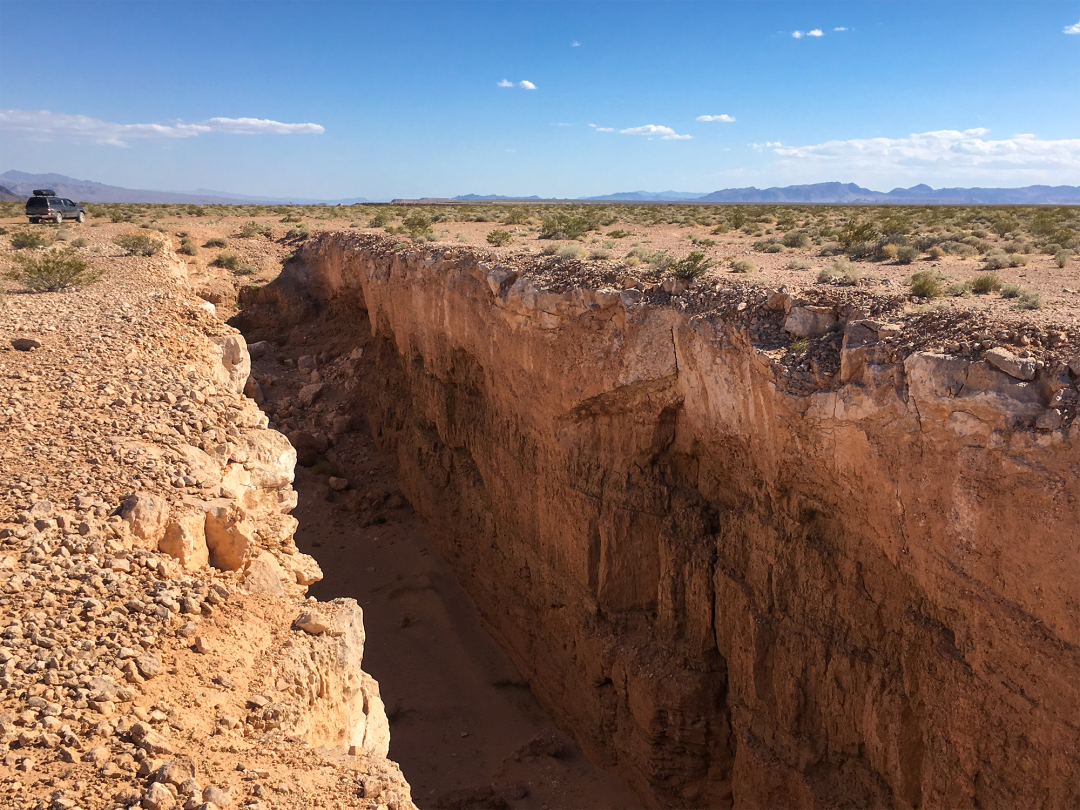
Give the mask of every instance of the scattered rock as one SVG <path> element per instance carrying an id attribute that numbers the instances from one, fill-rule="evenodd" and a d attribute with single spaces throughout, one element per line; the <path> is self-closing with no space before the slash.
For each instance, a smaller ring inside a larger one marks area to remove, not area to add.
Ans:
<path id="1" fill-rule="evenodd" d="M 325 632 L 330 629 L 331 623 L 329 619 L 316 611 L 306 611 L 297 618 L 294 623 L 295 627 L 308 633 L 313 635 L 317 635 Z"/>
<path id="2" fill-rule="evenodd" d="M 42 343 L 36 339 L 30 338 L 16 338 L 11 340 L 11 344 L 13 348 L 19 351 L 30 351 L 38 349 L 42 347 Z"/>

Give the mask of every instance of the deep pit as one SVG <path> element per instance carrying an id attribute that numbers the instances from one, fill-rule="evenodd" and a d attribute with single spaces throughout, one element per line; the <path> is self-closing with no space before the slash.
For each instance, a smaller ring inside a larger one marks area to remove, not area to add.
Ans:
<path id="1" fill-rule="evenodd" d="M 526 730 L 549 728 L 512 673 L 515 666 L 537 700 L 593 762 L 621 776 L 646 804 L 677 807 L 1068 806 L 1077 804 L 1078 607 L 1075 586 L 1080 430 L 1075 423 L 1035 430 L 1054 393 L 1077 382 L 1068 370 L 1025 384 L 991 366 L 942 353 L 925 321 L 906 319 L 869 295 L 809 300 L 760 289 L 618 292 L 609 278 L 545 281 L 542 268 L 499 264 L 467 249 L 397 247 L 379 238 L 331 233 L 307 244 L 275 283 L 244 295 L 239 322 L 251 341 L 270 339 L 286 357 L 313 356 L 317 372 L 275 414 L 314 466 L 301 475 L 300 541 L 328 570 L 320 595 L 353 595 L 368 608 L 369 655 L 404 747 L 394 750 L 420 804 L 443 788 L 447 748 L 472 738 L 462 701 L 439 719 L 442 734 L 410 739 L 411 711 L 405 696 L 396 704 L 390 651 L 381 663 L 374 638 L 437 640 L 462 627 L 460 648 L 442 659 L 492 712 L 500 701 Z M 763 349 L 797 311 L 830 316 L 841 328 L 834 364 L 795 378 Z M 429 773 L 412 773 L 405 750 L 414 745 L 441 760 Z M 441 615 L 413 624 L 411 613 L 443 587 Z M 353 482 L 381 463 L 385 501 Z M 486 641 L 463 611 L 469 600 L 510 661 Z M 393 476 L 426 528 L 405 508 L 393 509 Z M 413 652 L 399 649 L 404 689 Z M 352 486 L 340 492 L 329 486 L 335 472 Z"/>

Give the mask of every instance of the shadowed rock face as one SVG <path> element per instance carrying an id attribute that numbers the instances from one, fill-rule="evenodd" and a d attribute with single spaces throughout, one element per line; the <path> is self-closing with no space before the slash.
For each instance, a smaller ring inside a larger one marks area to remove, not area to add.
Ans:
<path id="1" fill-rule="evenodd" d="M 848 321 L 840 374 L 819 392 L 791 394 L 771 362 L 753 347 L 741 316 L 694 317 L 601 290 L 555 292 L 461 251 L 392 253 L 372 239 L 325 237 L 306 248 L 275 285 L 249 298 L 245 315 L 251 332 L 320 324 L 340 342 L 365 347 L 363 374 L 357 362 L 355 405 L 398 460 L 402 486 L 497 636 L 543 701 L 592 758 L 615 768 L 648 800 L 667 807 L 1070 806 L 1077 804 L 1078 606 L 1075 584 L 1080 493 L 1080 428 L 1034 431 L 1057 387 L 1077 384 L 1071 376 L 1026 383 L 984 362 L 921 353 L 899 358 L 877 347 L 880 336 L 900 327 Z"/>

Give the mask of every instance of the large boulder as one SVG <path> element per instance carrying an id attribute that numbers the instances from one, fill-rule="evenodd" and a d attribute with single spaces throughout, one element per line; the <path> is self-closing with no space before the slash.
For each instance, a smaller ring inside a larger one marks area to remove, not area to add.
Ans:
<path id="1" fill-rule="evenodd" d="M 244 589 L 251 593 L 267 594 L 281 596 L 285 596 L 284 582 L 288 576 L 277 562 L 274 556 L 267 551 L 263 551 L 248 564 L 244 579 Z"/>
<path id="2" fill-rule="evenodd" d="M 159 550 L 177 559 L 183 567 L 189 570 L 197 570 L 208 564 L 209 556 L 205 533 L 205 513 L 190 511 L 173 515 L 167 525 L 163 536 L 158 545 Z"/>
<path id="3" fill-rule="evenodd" d="M 819 337 L 827 333 L 832 326 L 838 319 L 837 313 L 831 307 L 809 306 L 793 306 L 783 324 L 784 330 L 798 337 L 808 338 L 813 337 Z"/>
<path id="4" fill-rule="evenodd" d="M 121 506 L 121 516 L 129 525 L 133 535 L 145 541 L 151 547 L 156 547 L 164 535 L 170 507 L 163 497 L 139 491 L 126 497 Z"/>
<path id="5" fill-rule="evenodd" d="M 251 362 L 244 337 L 237 333 L 215 339 L 221 351 L 221 366 L 218 370 L 217 376 L 219 381 L 230 389 L 237 393 L 242 393 L 250 373 L 251 367 Z"/>
<path id="6" fill-rule="evenodd" d="M 297 462 L 297 453 L 286 437 L 276 431 L 265 429 L 253 429 L 246 432 L 233 450 L 232 461 L 242 464 L 251 473 L 251 482 L 253 486 L 274 489 L 285 487 L 293 482 L 295 466 Z"/>
<path id="7" fill-rule="evenodd" d="M 204 529 L 210 564 L 221 570 L 240 570 L 256 548 L 255 527 L 244 511 L 233 501 L 225 499 L 205 503 L 205 520 Z"/>

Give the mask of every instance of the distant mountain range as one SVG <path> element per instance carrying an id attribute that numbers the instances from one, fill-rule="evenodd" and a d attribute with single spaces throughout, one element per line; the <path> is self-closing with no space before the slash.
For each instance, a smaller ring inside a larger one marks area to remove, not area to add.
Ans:
<path id="1" fill-rule="evenodd" d="M 334 205 L 367 202 L 365 198 L 352 198 L 340 200 L 316 200 L 300 198 L 277 198 L 250 196 L 206 189 L 198 189 L 192 192 L 179 192 L 131 189 L 107 185 L 93 181 L 81 180 L 58 174 L 32 174 L 11 170 L 0 174 L 0 181 L 7 192 L 16 197 L 25 198 L 37 188 L 48 188 L 56 191 L 59 195 L 79 202 L 102 203 L 134 203 L 189 204 L 201 205 L 212 204 Z"/>
<path id="2" fill-rule="evenodd" d="M 634 191 L 579 198 L 574 200 L 542 198 L 536 195 L 519 197 L 469 194 L 451 198 L 424 198 L 392 202 L 627 202 L 717 203 L 902 204 L 1035 204 L 1080 205 L 1080 187 L 1035 185 L 1021 188 L 933 188 L 924 184 L 882 192 L 867 189 L 852 183 L 829 182 L 760 189 L 753 187 L 718 190 L 710 193 L 667 191 L 658 192 Z M 53 188 L 59 195 L 81 202 L 113 203 L 323 205 L 349 205 L 371 201 L 361 197 L 332 200 L 259 197 L 201 188 L 190 192 L 181 192 L 129 189 L 55 174 L 32 174 L 11 170 L 0 174 L 0 201 L 22 201 L 37 188 Z"/>
<path id="3" fill-rule="evenodd" d="M 829 203 L 962 204 L 1048 204 L 1071 205 L 1080 204 L 1080 186 L 1031 186 L 1020 188 L 948 188 L 936 189 L 924 184 L 882 192 L 875 191 L 850 183 L 829 182 L 760 189 L 756 187 L 725 189 L 709 193 L 668 191 L 660 192 L 637 191 L 578 198 L 580 201 L 642 202 L 755 203 Z M 536 198 L 465 195 L 454 200 L 523 200 Z"/>

